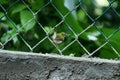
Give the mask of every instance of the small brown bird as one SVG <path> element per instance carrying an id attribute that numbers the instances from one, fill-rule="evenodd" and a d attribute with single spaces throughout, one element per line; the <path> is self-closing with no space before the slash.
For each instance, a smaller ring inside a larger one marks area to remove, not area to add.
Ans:
<path id="1" fill-rule="evenodd" d="M 59 44 L 63 42 L 65 38 L 65 36 L 66 36 L 68 35 L 64 32 L 56 33 L 55 31 L 52 37 L 53 42 L 57 44 Z"/>

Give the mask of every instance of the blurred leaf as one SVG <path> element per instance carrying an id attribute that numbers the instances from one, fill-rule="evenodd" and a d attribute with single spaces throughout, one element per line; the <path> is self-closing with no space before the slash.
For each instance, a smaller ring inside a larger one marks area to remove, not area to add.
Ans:
<path id="1" fill-rule="evenodd" d="M 34 33 L 35 38 L 38 39 L 39 39 L 39 37 L 37 33 Z"/>
<path id="2" fill-rule="evenodd" d="M 21 23 L 23 27 L 23 25 L 25 25 L 23 29 L 24 29 L 25 32 L 33 28 L 36 23 L 34 19 L 32 21 L 30 21 L 32 18 L 34 18 L 34 17 L 30 11 L 24 10 L 20 12 L 20 20 L 21 20 Z M 36 17 L 35 17 L 36 18 Z M 29 21 L 30 21 L 30 22 Z"/>
<path id="3" fill-rule="evenodd" d="M 8 3 L 8 0 L 0 0 L 0 4 L 4 4 Z"/>
<path id="4" fill-rule="evenodd" d="M 4 16 L 4 13 L 2 12 L 0 12 L 0 18 Z"/>
<path id="5" fill-rule="evenodd" d="M 70 12 L 65 6 L 64 3 L 66 1 L 62 0 L 60 1 L 56 0 L 52 0 L 54 4 L 63 16 L 65 16 L 67 13 L 69 13 L 69 16 L 68 14 L 65 18 L 65 21 L 64 22 L 68 24 L 73 30 L 76 34 L 81 33 L 79 32 L 83 31 L 82 27 L 80 26 L 75 18 L 72 13 L 70 13 L 69 12 Z M 84 33 L 80 36 L 84 39 L 88 39 L 86 34 Z M 61 19 L 63 18 L 62 16 Z"/>
<path id="6" fill-rule="evenodd" d="M 44 0 L 27 0 L 28 4 L 29 2 L 33 10 L 38 10 L 42 7 L 44 6 Z"/>
<path id="7" fill-rule="evenodd" d="M 6 23 L 10 28 L 15 29 L 16 29 L 14 24 L 12 22 L 7 19 L 6 22 Z"/>
<path id="8" fill-rule="evenodd" d="M 20 44 L 19 40 L 17 36 L 16 35 L 13 39 L 13 42 L 15 46 L 21 45 Z"/>
<path id="9" fill-rule="evenodd" d="M 75 0 L 70 0 L 72 1 L 68 0 L 65 0 L 64 4 L 66 8 L 70 11 L 72 11 L 72 15 L 76 18 L 74 19 L 77 19 L 77 15 L 75 9 L 73 12 L 72 10 L 76 7 L 75 4 Z"/>
<path id="10" fill-rule="evenodd" d="M 87 32 L 88 39 L 93 41 L 97 41 L 98 39 L 99 34 L 100 36 L 100 32 L 96 31 L 92 32 Z"/>
<path id="11" fill-rule="evenodd" d="M 116 47 L 119 51 L 120 53 L 120 49 L 116 46 L 119 46 L 120 48 L 120 43 L 118 43 L 120 39 L 120 31 L 119 31 L 115 33 L 113 33 L 117 30 L 115 29 L 107 28 L 103 28 L 103 30 L 102 30 L 105 35 L 108 36 L 112 34 L 112 38 L 111 36 L 109 40 L 112 45 L 116 44 L 114 45 L 117 45 L 113 47 Z"/>
<path id="12" fill-rule="evenodd" d="M 45 30 L 51 34 L 54 32 L 52 27 L 46 26 L 45 25 Z"/>
<path id="13" fill-rule="evenodd" d="M 100 50 L 100 55 L 99 56 L 100 58 L 111 59 L 119 58 L 117 54 L 109 47 L 105 47 Z"/>
<path id="14" fill-rule="evenodd" d="M 84 22 L 83 20 L 85 20 L 85 13 L 81 10 L 79 10 L 78 13 L 78 19 L 79 21 L 83 21 Z"/>
<path id="15" fill-rule="evenodd" d="M 117 29 L 105 28 L 103 28 L 102 30 L 104 34 L 108 37 L 109 35 L 113 34 L 113 35 L 110 39 L 109 37 L 109 42 L 112 46 L 112 48 L 113 46 L 118 53 L 120 53 L 120 42 L 119 44 L 120 36 L 120 32 L 115 33 L 113 32 Z M 114 52 L 110 46 L 109 44 L 106 48 L 106 46 L 101 49 L 100 52 L 100 57 L 105 58 L 115 58 L 119 56 L 117 55 L 116 52 Z M 101 39 L 101 43 L 102 43 L 106 40 L 103 39 Z M 109 47 L 108 48 L 108 46 L 109 46 Z"/>
<path id="16" fill-rule="evenodd" d="M 5 21 L 6 19 L 6 17 L 3 12 L 0 12 L 0 19 L 1 21 Z"/>
<path id="17" fill-rule="evenodd" d="M 4 42 L 5 42 L 14 35 L 16 34 L 16 30 L 9 30 L 11 31 L 7 31 L 6 34 L 5 32 L 1 38 L 1 41 Z"/>
<path id="18" fill-rule="evenodd" d="M 13 7 L 12 12 L 12 14 L 14 14 L 21 11 L 26 8 L 26 6 L 22 4 L 18 4 L 17 6 Z"/>

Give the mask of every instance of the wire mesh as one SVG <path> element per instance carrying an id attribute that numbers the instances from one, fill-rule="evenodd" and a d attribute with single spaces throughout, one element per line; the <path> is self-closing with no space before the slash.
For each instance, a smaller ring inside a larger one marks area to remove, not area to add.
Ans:
<path id="1" fill-rule="evenodd" d="M 7 0 L 9 1 L 3 0 L 5 1 L 0 1 L 0 48 L 6 50 L 23 51 L 41 53 L 53 53 L 63 55 L 84 56 L 91 57 L 110 58 L 120 58 L 120 51 L 119 46 L 120 48 L 119 39 L 120 30 L 119 23 L 120 18 L 119 9 L 119 4 L 120 4 L 118 0 L 63 0 L 59 1 L 55 0 L 40 0 L 42 1 L 36 0 L 19 0 L 13 1 Z"/>

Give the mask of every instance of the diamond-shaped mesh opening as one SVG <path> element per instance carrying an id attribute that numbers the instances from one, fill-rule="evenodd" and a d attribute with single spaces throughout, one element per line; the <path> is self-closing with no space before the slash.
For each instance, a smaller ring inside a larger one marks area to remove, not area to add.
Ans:
<path id="1" fill-rule="evenodd" d="M 16 36 L 11 39 L 11 40 L 4 44 L 4 48 L 5 50 L 9 50 L 22 51 L 26 51 L 26 52 L 30 51 L 30 47 L 26 44 L 25 43 L 25 42 L 22 38 L 21 36 Z M 14 45 L 14 46 L 13 47 L 13 45 Z"/>
<path id="2" fill-rule="evenodd" d="M 85 0 L 80 1 L 82 2 L 81 5 L 82 8 L 86 10 L 90 17 L 92 17 L 94 19 L 99 16 L 102 15 L 105 10 L 108 9 L 109 5 L 109 2 L 106 0 L 100 0 L 102 1 L 96 0 L 91 0 L 87 1 Z M 101 5 L 101 3 L 102 3 L 102 4 Z"/>
<path id="3" fill-rule="evenodd" d="M 64 50 L 63 49 L 63 54 L 71 56 L 80 56 L 87 55 L 86 51 L 79 45 L 77 41 L 74 41 L 71 45 Z"/>
<path id="4" fill-rule="evenodd" d="M 37 45 L 33 51 L 33 52 L 44 53 L 58 53 L 58 50 L 54 47 L 56 46 L 52 46 L 54 45 L 48 40 L 50 39 L 45 38 L 47 39 L 44 39 L 41 43 Z"/>
<path id="5" fill-rule="evenodd" d="M 53 27 L 58 24 L 61 20 L 60 15 L 52 5 L 53 4 L 49 4 L 43 8 L 39 11 L 35 12 L 37 13 L 38 16 L 39 14 L 38 22 L 42 24 L 41 25 L 44 27 L 47 26 L 49 27 Z"/>
<path id="6" fill-rule="evenodd" d="M 109 44 L 105 43 L 99 47 L 98 49 L 96 49 L 96 51 L 90 54 L 93 54 L 92 56 L 94 57 L 107 58 L 107 59 L 118 59 L 120 55 L 119 54 L 114 54 L 118 52 L 115 52 L 117 50 L 111 49 L 111 47 L 109 46 Z M 94 54 L 93 53 L 94 53 Z M 112 57 L 111 57 L 112 56 Z"/>
<path id="7" fill-rule="evenodd" d="M 118 15 L 117 16 L 115 12 L 112 8 L 112 7 L 108 9 L 106 13 L 99 18 L 99 23 L 106 28 L 114 28 L 115 29 L 116 28 L 117 29 L 120 24 L 119 22 L 120 18 Z"/>
<path id="8" fill-rule="evenodd" d="M 23 37 L 21 38 L 25 38 L 23 39 L 32 47 L 45 37 L 45 33 L 46 34 L 38 25 L 35 25 L 35 27 L 25 33 L 23 33 L 19 34 Z M 41 32 L 43 33 L 40 33 Z"/>
<path id="9" fill-rule="evenodd" d="M 120 16 L 119 12 L 120 13 L 119 7 L 120 2 L 117 0 L 60 0 L 62 1 L 54 0 L 15 0 L 12 1 L 8 0 L 9 1 L 3 0 L 5 1 L 0 1 L 0 49 L 10 50 L 25 51 L 43 53 L 52 53 L 64 55 L 77 56 L 84 56 L 91 57 L 89 56 L 104 58 L 116 58 L 120 57 L 119 52 L 120 54 L 119 46 L 120 46 L 119 42 Z"/>
<path id="10" fill-rule="evenodd" d="M 107 35 L 107 37 L 109 41 L 109 42 L 111 45 L 110 44 L 111 47 L 118 56 L 120 51 L 119 48 L 118 49 L 119 46 L 119 42 L 118 44 L 119 38 L 118 36 L 120 35 L 120 30 L 119 32 L 120 28 L 114 29 L 108 29 L 106 28 L 103 33 L 106 35 Z M 106 34 L 106 31 L 108 31 L 110 32 Z"/>

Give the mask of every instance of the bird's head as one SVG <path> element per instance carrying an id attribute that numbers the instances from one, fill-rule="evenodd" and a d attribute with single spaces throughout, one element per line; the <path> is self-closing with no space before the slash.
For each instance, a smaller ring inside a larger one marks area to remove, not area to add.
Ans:
<path id="1" fill-rule="evenodd" d="M 62 36 L 65 37 L 67 34 L 64 32 L 58 33 Z"/>
<path id="2" fill-rule="evenodd" d="M 53 41 L 56 43 L 60 43 L 65 40 L 63 39 L 68 35 L 64 32 L 57 33 L 55 32 L 52 37 Z"/>

